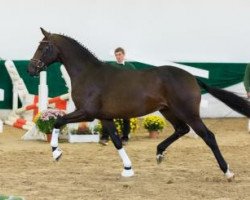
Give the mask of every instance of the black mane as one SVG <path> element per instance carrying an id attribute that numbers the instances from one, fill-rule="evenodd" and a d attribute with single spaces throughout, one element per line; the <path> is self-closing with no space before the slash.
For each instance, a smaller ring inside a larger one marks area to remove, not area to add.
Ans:
<path id="1" fill-rule="evenodd" d="M 92 61 L 92 62 L 100 64 L 101 63 L 103 62 L 97 58 L 90 50 L 81 43 L 73 38 L 70 37 L 65 35 L 57 34 L 56 35 L 66 40 L 79 49 L 79 51 L 82 55 L 84 57 L 88 60 Z"/>

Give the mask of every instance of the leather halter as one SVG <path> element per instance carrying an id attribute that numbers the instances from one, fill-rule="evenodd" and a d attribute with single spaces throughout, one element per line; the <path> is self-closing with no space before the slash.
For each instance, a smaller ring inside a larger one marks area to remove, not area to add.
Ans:
<path id="1" fill-rule="evenodd" d="M 46 40 L 42 41 L 39 43 L 44 43 L 48 44 L 48 51 L 44 52 L 41 57 L 41 59 L 32 58 L 30 61 L 34 64 L 37 70 L 45 70 L 47 66 L 47 64 L 43 61 L 42 60 L 46 55 L 52 52 L 53 52 L 53 46 L 51 42 Z"/>

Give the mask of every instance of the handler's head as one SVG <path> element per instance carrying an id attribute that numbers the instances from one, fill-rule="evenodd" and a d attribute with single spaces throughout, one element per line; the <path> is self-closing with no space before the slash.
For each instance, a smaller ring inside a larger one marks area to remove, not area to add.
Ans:
<path id="1" fill-rule="evenodd" d="M 117 48 L 116 48 L 114 52 L 116 59 L 118 63 L 123 63 L 125 60 L 125 52 L 123 48 L 119 47 Z"/>

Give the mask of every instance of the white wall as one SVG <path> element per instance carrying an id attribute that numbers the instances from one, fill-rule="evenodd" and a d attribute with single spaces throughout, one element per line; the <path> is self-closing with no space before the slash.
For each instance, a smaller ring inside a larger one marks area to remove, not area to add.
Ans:
<path id="1" fill-rule="evenodd" d="M 244 116 L 236 112 L 230 108 L 222 102 L 211 95 L 207 93 L 203 95 L 202 96 L 202 101 L 204 102 L 203 106 L 201 103 L 200 109 L 201 117 L 210 118 L 216 118 L 235 117 L 242 117 Z M 237 83 L 239 84 L 236 84 L 226 88 L 225 89 L 238 95 L 244 98 L 246 98 L 246 95 L 244 87 L 242 83 Z"/>
<path id="2" fill-rule="evenodd" d="M 118 46 L 122 46 L 126 48 L 128 52 L 128 57 L 134 58 L 139 57 L 146 57 L 153 60 L 220 62 L 250 62 L 250 27 L 249 23 L 250 15 L 250 0 L 122 0 L 36 0 L 0 0 L 0 25 L 1 29 L 0 36 L 0 57 L 14 59 L 27 59 L 31 58 L 37 45 L 42 36 L 39 30 L 40 26 L 57 33 L 64 33 L 77 39 L 87 46 L 99 57 L 106 60 L 112 58 L 111 51 Z"/>

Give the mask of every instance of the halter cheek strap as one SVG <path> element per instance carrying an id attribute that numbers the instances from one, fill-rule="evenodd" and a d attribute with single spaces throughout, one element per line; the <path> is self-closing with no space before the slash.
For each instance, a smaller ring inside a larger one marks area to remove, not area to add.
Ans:
<path id="1" fill-rule="evenodd" d="M 41 59 L 37 59 L 33 58 L 34 59 L 29 60 L 34 63 L 36 67 L 36 69 L 41 70 L 45 70 L 47 66 L 46 65 Z M 40 42 L 41 43 L 48 43 L 49 48 L 47 53 L 49 54 L 50 53 L 53 51 L 53 46 L 50 41 L 45 40 Z M 44 55 L 41 56 L 44 57 Z"/>

